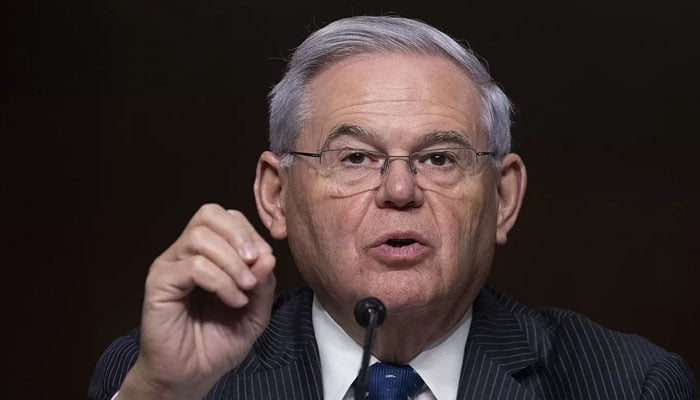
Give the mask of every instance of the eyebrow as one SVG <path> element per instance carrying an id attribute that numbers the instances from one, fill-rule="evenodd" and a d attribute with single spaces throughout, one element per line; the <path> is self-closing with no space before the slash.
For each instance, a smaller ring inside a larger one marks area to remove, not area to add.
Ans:
<path id="1" fill-rule="evenodd" d="M 380 136 L 376 133 L 365 129 L 357 125 L 343 124 L 335 128 L 334 128 L 325 140 L 323 144 L 323 149 L 327 149 L 332 142 L 342 137 L 349 137 L 357 139 L 367 143 L 374 144 L 380 142 Z"/>
<path id="2" fill-rule="evenodd" d="M 342 137 L 348 137 L 355 138 L 366 143 L 375 145 L 381 143 L 381 136 L 372 131 L 356 125 L 347 124 L 343 124 L 334 128 L 325 140 L 323 145 L 323 149 L 329 148 L 332 142 Z M 439 144 L 451 143 L 465 147 L 473 147 L 472 142 L 468 136 L 460 131 L 452 130 L 440 130 L 428 133 L 420 137 L 417 146 L 419 148 L 424 148 Z"/>
<path id="3" fill-rule="evenodd" d="M 472 142 L 468 136 L 460 131 L 452 130 L 448 130 L 446 131 L 434 131 L 422 136 L 419 141 L 419 146 L 422 148 L 428 147 L 436 144 L 453 143 L 459 146 L 473 148 Z"/>

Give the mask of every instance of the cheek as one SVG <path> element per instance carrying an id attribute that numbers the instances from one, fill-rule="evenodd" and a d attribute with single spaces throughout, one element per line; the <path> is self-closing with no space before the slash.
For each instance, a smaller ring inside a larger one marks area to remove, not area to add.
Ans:
<path id="1" fill-rule="evenodd" d="M 489 272 L 492 261 L 495 246 L 496 234 L 497 204 L 492 193 L 488 191 L 483 191 L 478 201 L 471 202 L 470 218 L 466 232 L 465 239 L 468 253 L 469 265 L 475 270 L 470 273 Z"/>
<path id="2" fill-rule="evenodd" d="M 489 263 L 495 241 L 496 204 L 494 196 L 483 187 L 472 187 L 458 194 L 452 194 L 449 199 L 443 197 L 442 202 L 444 207 L 442 212 L 436 213 L 435 218 L 442 230 L 441 235 L 443 242 L 443 257 L 451 261 L 458 274 L 465 273 L 473 273 L 469 269 L 480 268 Z"/>
<path id="3" fill-rule="evenodd" d="M 320 183 L 311 184 L 309 179 L 295 181 L 296 186 L 291 192 L 295 193 L 287 205 L 287 222 L 289 229 L 289 241 L 290 247 L 300 268 L 321 271 L 330 271 L 340 264 L 342 260 L 353 259 L 355 234 L 358 230 L 369 203 L 369 197 L 366 193 L 348 197 L 340 197 L 327 186 Z"/>
<path id="4" fill-rule="evenodd" d="M 331 189 L 321 188 L 307 191 L 306 202 L 303 206 L 307 221 L 317 232 L 316 236 L 328 247 L 329 241 L 333 247 L 341 247 L 350 246 L 354 236 L 358 231 L 363 219 L 367 213 L 367 208 L 371 202 L 369 194 L 358 194 L 351 196 L 335 196 Z"/>
<path id="5" fill-rule="evenodd" d="M 364 197 L 349 199 L 331 199 L 314 195 L 314 192 L 309 191 L 300 199 L 292 218 L 288 220 L 291 228 L 288 240 L 297 267 L 305 282 L 321 297 L 334 300 L 335 304 L 343 304 L 356 298 L 357 286 L 361 287 L 362 279 L 358 280 L 357 265 L 361 255 L 358 250 L 357 241 L 357 233 L 366 209 L 367 202 Z"/>

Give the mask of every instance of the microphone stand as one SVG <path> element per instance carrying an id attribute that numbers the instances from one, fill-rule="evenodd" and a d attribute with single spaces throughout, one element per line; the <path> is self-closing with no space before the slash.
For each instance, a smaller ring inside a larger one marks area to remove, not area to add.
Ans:
<path id="1" fill-rule="evenodd" d="M 361 326 L 366 327 L 366 332 L 363 350 L 363 355 L 358 377 L 353 384 L 355 400 L 360 400 L 364 399 L 368 389 L 368 376 L 367 371 L 373 342 L 374 330 L 383 323 L 386 317 L 386 310 L 384 304 L 378 299 L 373 297 L 369 297 L 359 301 L 356 305 L 354 314 L 356 320 Z"/>

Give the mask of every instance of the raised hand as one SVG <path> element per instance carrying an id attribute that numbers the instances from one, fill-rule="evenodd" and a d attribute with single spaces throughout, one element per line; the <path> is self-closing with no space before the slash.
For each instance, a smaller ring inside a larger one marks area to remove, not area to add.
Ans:
<path id="1" fill-rule="evenodd" d="M 214 205 L 205 205 L 200 208 L 190 221 L 179 238 L 152 264 L 146 282 L 141 329 L 141 347 L 137 361 L 128 374 L 119 392 L 118 399 L 194 399 L 203 397 L 213 384 L 226 372 L 240 363 L 251 349 L 252 345 L 268 324 L 275 285 L 273 270 L 275 262 L 271 247 L 255 230 L 243 214 Z"/>

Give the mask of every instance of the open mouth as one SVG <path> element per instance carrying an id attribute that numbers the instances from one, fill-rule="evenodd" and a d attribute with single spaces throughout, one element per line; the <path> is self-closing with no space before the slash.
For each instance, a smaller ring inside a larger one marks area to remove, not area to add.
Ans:
<path id="1" fill-rule="evenodd" d="M 390 233 L 376 241 L 373 246 L 369 249 L 369 254 L 382 264 L 397 268 L 408 268 L 425 259 L 432 251 L 428 241 L 424 237 L 417 233 L 407 232 L 396 232 Z"/>
<path id="2" fill-rule="evenodd" d="M 398 248 L 411 245 L 411 244 L 416 243 L 416 241 L 412 239 L 390 239 L 385 242 L 389 246 L 393 247 Z"/>

